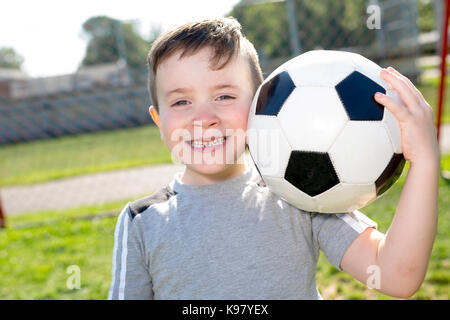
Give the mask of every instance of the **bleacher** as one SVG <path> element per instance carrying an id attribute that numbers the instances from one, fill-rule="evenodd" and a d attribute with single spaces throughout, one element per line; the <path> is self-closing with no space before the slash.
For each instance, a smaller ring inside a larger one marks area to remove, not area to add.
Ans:
<path id="1" fill-rule="evenodd" d="M 73 134 L 130 127 L 153 123 L 148 113 L 149 100 L 148 91 L 145 85 L 132 85 L 117 87 L 100 87 L 89 90 L 70 92 L 62 92 L 46 96 L 32 97 L 21 99 L 14 99 L 0 98 L 0 144 L 16 143 L 17 142 L 56 137 Z"/>

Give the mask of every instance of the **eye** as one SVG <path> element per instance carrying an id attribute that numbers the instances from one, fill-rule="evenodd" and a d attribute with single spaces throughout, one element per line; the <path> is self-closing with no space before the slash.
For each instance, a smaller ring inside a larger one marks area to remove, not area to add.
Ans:
<path id="1" fill-rule="evenodd" d="M 228 95 L 222 95 L 220 96 L 215 100 L 221 101 L 228 100 L 230 100 L 234 99 L 236 98 Z"/>
<path id="2" fill-rule="evenodd" d="M 190 103 L 186 100 L 180 100 L 176 102 L 171 105 L 172 106 L 181 106 L 189 104 Z"/>

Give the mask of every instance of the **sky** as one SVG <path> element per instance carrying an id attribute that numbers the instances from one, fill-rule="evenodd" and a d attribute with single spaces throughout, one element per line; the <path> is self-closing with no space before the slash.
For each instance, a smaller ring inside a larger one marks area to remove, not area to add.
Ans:
<path id="1" fill-rule="evenodd" d="M 147 37 L 152 26 L 159 26 L 164 30 L 191 20 L 201 19 L 222 16 L 228 13 L 239 0 L 124 0 L 92 0 L 88 1 L 62 0 L 8 0 L 2 4 L 0 12 L 0 47 L 13 47 L 25 60 L 22 70 L 32 77 L 40 77 L 67 74 L 75 72 L 83 58 L 87 42 L 86 38 L 82 33 L 82 23 L 91 17 L 99 15 L 104 15 L 124 21 L 137 21 L 140 34 Z"/>

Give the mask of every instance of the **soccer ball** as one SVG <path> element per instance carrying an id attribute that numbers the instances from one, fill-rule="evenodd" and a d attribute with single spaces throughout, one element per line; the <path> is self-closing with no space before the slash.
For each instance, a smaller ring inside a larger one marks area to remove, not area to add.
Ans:
<path id="1" fill-rule="evenodd" d="M 379 75 L 381 68 L 373 62 L 358 54 L 340 51 L 314 50 L 300 55 L 288 61 L 271 73 L 258 89 L 253 100 L 248 121 L 247 141 L 250 155 L 264 182 L 273 192 L 297 208 L 310 212 L 331 213 L 349 212 L 362 208 L 386 192 L 401 175 L 405 162 L 402 152 L 400 129 L 396 118 L 373 98 L 375 92 L 382 92 L 399 102 L 399 97 Z"/>

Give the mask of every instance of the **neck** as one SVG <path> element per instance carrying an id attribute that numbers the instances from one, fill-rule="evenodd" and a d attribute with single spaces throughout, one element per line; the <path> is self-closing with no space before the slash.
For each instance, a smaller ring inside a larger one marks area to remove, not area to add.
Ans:
<path id="1" fill-rule="evenodd" d="M 232 165 L 221 171 L 217 173 L 207 174 L 193 170 L 192 168 L 186 167 L 182 177 L 181 176 L 181 180 L 184 184 L 195 185 L 201 185 L 216 184 L 224 181 L 238 176 L 244 172 L 246 168 L 245 163 L 238 163 Z"/>

